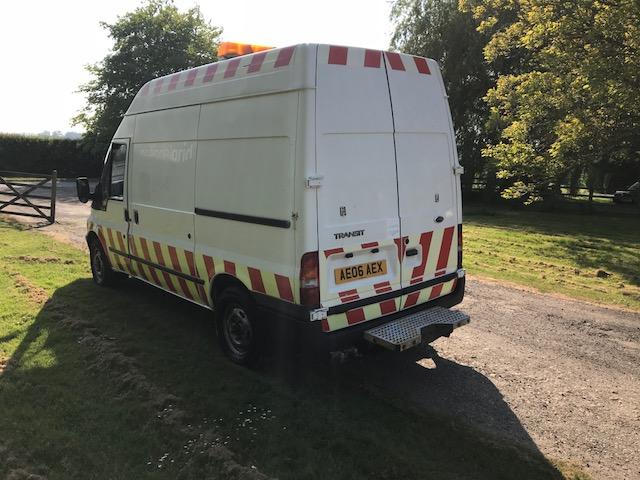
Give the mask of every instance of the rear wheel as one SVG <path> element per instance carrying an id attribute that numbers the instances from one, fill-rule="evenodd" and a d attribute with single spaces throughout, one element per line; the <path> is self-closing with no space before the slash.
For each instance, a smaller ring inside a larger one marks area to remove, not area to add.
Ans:
<path id="1" fill-rule="evenodd" d="M 89 243 L 91 269 L 94 282 L 98 285 L 106 287 L 115 285 L 123 276 L 120 272 L 115 272 L 111 267 L 107 257 L 100 243 L 96 238 L 92 238 Z"/>
<path id="2" fill-rule="evenodd" d="M 236 364 L 249 366 L 257 364 L 260 354 L 260 336 L 253 301 L 247 293 L 235 287 L 231 287 L 223 291 L 216 303 L 217 331 L 220 344 L 226 355 Z"/>

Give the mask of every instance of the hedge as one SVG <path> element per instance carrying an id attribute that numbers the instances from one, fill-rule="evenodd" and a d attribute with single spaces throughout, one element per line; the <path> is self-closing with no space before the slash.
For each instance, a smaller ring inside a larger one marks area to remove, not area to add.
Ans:
<path id="1" fill-rule="evenodd" d="M 72 178 L 78 176 L 99 177 L 101 169 L 102 154 L 93 151 L 79 140 L 74 140 L 55 138 L 48 138 L 10 134 L 0 134 L 0 171 L 15 171 L 44 174 L 50 174 L 53 170 L 57 170 L 58 177 Z"/>

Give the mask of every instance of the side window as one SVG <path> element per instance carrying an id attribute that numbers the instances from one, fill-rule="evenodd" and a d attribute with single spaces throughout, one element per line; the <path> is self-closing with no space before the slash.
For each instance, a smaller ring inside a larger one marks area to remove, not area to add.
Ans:
<path id="1" fill-rule="evenodd" d="M 123 200 L 124 190 L 124 181 L 126 168 L 127 144 L 119 144 L 113 143 L 111 150 L 111 166 L 109 192 L 109 198 L 119 200 Z"/>

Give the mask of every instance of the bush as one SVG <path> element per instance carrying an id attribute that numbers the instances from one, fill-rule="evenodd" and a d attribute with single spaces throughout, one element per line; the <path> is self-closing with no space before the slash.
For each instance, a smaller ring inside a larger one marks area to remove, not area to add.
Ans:
<path id="1" fill-rule="evenodd" d="M 101 171 L 102 155 L 93 151 L 80 140 L 74 140 L 55 138 L 46 138 L 31 136 L 8 134 L 0 134 L 0 171 L 16 171 L 41 174 L 50 174 L 53 170 L 57 170 L 58 177 L 74 177 L 79 176 L 98 177 Z"/>

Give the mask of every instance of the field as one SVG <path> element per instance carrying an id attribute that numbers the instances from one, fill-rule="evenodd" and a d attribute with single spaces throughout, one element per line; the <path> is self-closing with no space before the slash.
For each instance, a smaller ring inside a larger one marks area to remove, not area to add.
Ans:
<path id="1" fill-rule="evenodd" d="M 0 222 L 0 391 L 0 477 L 24 478 L 33 473 L 52 479 L 95 478 L 262 478 L 259 473 L 285 479 L 320 478 L 520 478 L 525 479 L 588 478 L 581 472 L 544 458 L 540 453 L 519 449 L 476 431 L 449 417 L 425 416 L 397 400 L 373 394 L 338 369 L 308 359 L 280 362 L 275 358 L 260 372 L 232 366 L 218 351 L 209 313 L 131 280 L 119 289 L 105 292 L 90 282 L 85 253 L 38 233 Z"/>
<path id="2" fill-rule="evenodd" d="M 608 305 L 640 310 L 640 215 L 632 216 L 588 215 L 526 211 L 471 209 L 464 217 L 465 266 L 471 275 L 478 275 L 525 285 L 546 293 L 555 293 Z"/>

